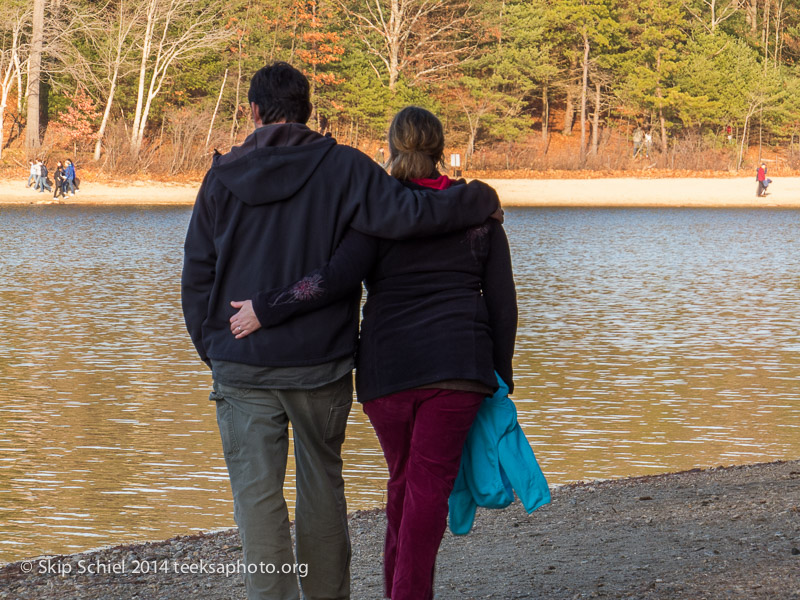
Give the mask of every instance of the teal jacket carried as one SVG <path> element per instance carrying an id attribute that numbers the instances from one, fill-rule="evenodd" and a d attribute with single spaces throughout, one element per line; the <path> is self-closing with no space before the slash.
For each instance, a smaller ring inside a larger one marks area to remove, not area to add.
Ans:
<path id="1" fill-rule="evenodd" d="M 498 375 L 499 388 L 494 395 L 484 400 L 470 431 L 463 451 L 461 466 L 449 499 L 449 527 L 455 535 L 469 534 L 475 515 L 477 506 L 488 508 L 504 508 L 513 502 L 515 492 L 528 513 L 550 502 L 551 498 L 547 482 L 537 462 L 533 451 L 517 421 L 516 407 L 508 397 L 509 388 Z"/>

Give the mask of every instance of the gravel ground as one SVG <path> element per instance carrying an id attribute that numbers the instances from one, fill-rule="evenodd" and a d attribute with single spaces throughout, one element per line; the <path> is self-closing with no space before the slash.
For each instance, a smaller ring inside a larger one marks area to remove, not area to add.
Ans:
<path id="1" fill-rule="evenodd" d="M 587 598 L 721 600 L 740 599 L 800 600 L 800 460 L 610 481 L 574 484 L 553 490 L 553 503 L 528 516 L 518 503 L 502 511 L 479 511 L 472 534 L 461 538 L 447 534 L 438 557 L 436 599 L 512 599 L 575 600 Z M 196 571 L 232 567 L 241 557 L 240 543 L 234 530 L 140 545 L 122 546 L 70 556 L 41 557 L 0 567 L 0 599 L 75 600 L 172 599 L 243 600 L 244 587 L 239 576 Z M 352 576 L 354 600 L 381 599 L 381 554 L 384 520 L 382 511 L 353 513 L 350 524 L 354 547 Z M 120 570 L 125 573 L 90 574 L 88 570 Z"/>

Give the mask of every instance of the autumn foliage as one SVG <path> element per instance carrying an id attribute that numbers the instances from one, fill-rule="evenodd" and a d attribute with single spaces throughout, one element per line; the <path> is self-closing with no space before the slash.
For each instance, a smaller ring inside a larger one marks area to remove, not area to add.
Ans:
<path id="1" fill-rule="evenodd" d="M 51 126 L 58 137 L 67 139 L 74 149 L 78 150 L 92 143 L 97 138 L 97 123 L 101 115 L 96 103 L 88 94 L 84 88 L 80 87 L 72 94 L 65 94 L 70 102 L 66 109 L 59 114 L 57 119 Z"/>
<path id="2" fill-rule="evenodd" d="M 304 72 L 310 81 L 313 110 L 309 126 L 376 157 L 393 114 L 410 104 L 427 107 L 443 121 L 449 152 L 461 154 L 464 172 L 549 173 L 565 171 L 727 173 L 750 169 L 755 161 L 765 160 L 779 170 L 800 168 L 800 6 L 768 0 L 546 0 L 198 0 L 68 1 L 72 21 L 52 9 L 45 12 L 45 31 L 59 31 L 57 42 L 44 48 L 42 95 L 52 94 L 41 128 L 49 149 L 91 150 L 99 170 L 177 174 L 207 165 L 214 148 L 224 153 L 252 131 L 247 91 L 251 74 L 272 61 L 286 61 Z M 0 3 L 0 126 L 6 146 L 0 150 L 23 151 L 30 111 L 25 99 L 13 105 L 14 94 L 27 89 L 26 72 L 34 32 L 25 0 L 5 0 Z M 645 153 L 634 151 L 636 131 L 652 142 Z M 52 98 L 70 89 L 66 102 Z"/>

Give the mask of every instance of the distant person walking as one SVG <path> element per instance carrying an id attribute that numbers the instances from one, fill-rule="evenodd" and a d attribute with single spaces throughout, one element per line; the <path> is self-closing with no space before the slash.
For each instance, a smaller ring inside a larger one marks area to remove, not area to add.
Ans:
<path id="1" fill-rule="evenodd" d="M 757 197 L 765 197 L 767 194 L 767 188 L 771 181 L 771 180 L 767 178 L 767 168 L 766 164 L 762 162 L 760 166 L 757 170 L 757 174 L 756 178 L 757 182 Z"/>
<path id="2" fill-rule="evenodd" d="M 32 184 L 38 185 L 38 176 L 39 170 L 37 161 L 29 160 L 29 178 L 26 187 L 30 188 Z"/>
<path id="3" fill-rule="evenodd" d="M 637 127 L 633 134 L 633 146 L 634 144 L 633 153 L 633 157 L 636 158 L 641 150 L 644 137 L 644 133 L 641 127 Z"/>
<path id="4" fill-rule="evenodd" d="M 65 169 L 62 162 L 58 160 L 56 168 L 54 172 L 54 192 L 53 199 L 57 199 L 59 196 L 64 197 L 65 195 Z"/>
<path id="5" fill-rule="evenodd" d="M 652 133 L 648 131 L 644 136 L 645 154 L 646 158 L 650 158 L 652 152 L 653 140 Z"/>
<path id="6" fill-rule="evenodd" d="M 31 172 L 33 179 L 33 185 L 34 191 L 39 191 L 41 184 L 41 172 L 42 164 L 39 159 L 35 159 L 33 165 Z"/>
<path id="7" fill-rule="evenodd" d="M 66 164 L 64 179 L 65 179 L 64 188 L 64 194 L 66 198 L 68 191 L 73 197 L 78 190 L 76 186 L 76 173 L 74 165 L 71 160 L 67 159 Z"/>
<path id="8" fill-rule="evenodd" d="M 46 166 L 43 161 L 39 161 L 39 176 L 37 186 L 39 193 L 43 193 L 46 189 L 49 193 L 52 189 L 48 181 L 48 171 Z"/>

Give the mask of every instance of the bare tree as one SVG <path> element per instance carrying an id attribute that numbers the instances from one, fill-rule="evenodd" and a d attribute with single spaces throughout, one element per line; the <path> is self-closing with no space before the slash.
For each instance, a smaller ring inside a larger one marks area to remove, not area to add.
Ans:
<path id="1" fill-rule="evenodd" d="M 211 117 L 207 136 L 205 142 L 205 148 L 207 151 L 213 129 L 214 123 L 217 114 L 224 90 L 227 79 L 229 69 L 226 69 L 224 75 L 220 90 L 214 110 Z"/>
<path id="2" fill-rule="evenodd" d="M 108 125 L 119 79 L 129 72 L 126 67 L 130 68 L 129 57 L 135 47 L 132 41 L 134 31 L 143 22 L 143 12 L 141 3 L 123 0 L 119 0 L 114 10 L 109 12 L 101 22 L 103 29 L 100 38 L 92 37 L 96 44 L 96 49 L 105 74 L 104 81 L 98 83 L 98 88 L 104 92 L 105 105 L 95 145 L 93 158 L 97 162 L 101 157 L 103 139 Z"/>
<path id="3" fill-rule="evenodd" d="M 689 13 L 702 23 L 706 30 L 713 33 L 721 23 L 731 18 L 741 9 L 745 7 L 747 0 L 701 0 L 704 6 L 702 10 L 697 10 L 688 2 L 684 2 L 684 6 Z"/>
<path id="4" fill-rule="evenodd" d="M 25 50 L 25 29 L 29 26 L 32 13 L 27 8 L 19 7 L 15 9 L 11 7 L 4 7 L 7 9 L 0 12 L 0 19 L 7 24 L 2 31 L 2 45 L 0 45 L 0 158 L 2 158 L 4 135 L 4 119 L 10 93 L 14 85 L 17 84 L 17 109 L 21 111 L 21 99 L 23 92 L 21 85 L 21 70 L 28 60 L 20 58 Z"/>
<path id="5" fill-rule="evenodd" d="M 141 149 L 152 103 L 161 91 L 168 73 L 182 60 L 198 52 L 211 49 L 232 35 L 221 24 L 222 0 L 210 0 L 201 2 L 197 0 L 147 0 L 143 3 L 145 12 L 145 28 L 137 42 L 141 45 L 141 59 L 139 67 L 137 99 L 131 135 L 131 149 L 136 156 Z"/>
<path id="6" fill-rule="evenodd" d="M 763 33 L 762 37 L 764 52 L 764 71 L 766 72 L 768 66 L 770 33 L 771 5 L 770 0 L 765 0 L 763 10 Z"/>
<path id="7" fill-rule="evenodd" d="M 471 0 L 359 0 L 355 3 L 339 0 L 340 5 L 349 19 L 357 36 L 378 64 L 371 62 L 374 71 L 382 82 L 385 76 L 390 89 L 394 91 L 401 75 L 405 74 L 413 81 L 440 73 L 462 63 L 474 50 L 474 39 L 470 29 L 474 20 Z"/>
<path id="8" fill-rule="evenodd" d="M 135 70 L 131 56 L 137 49 L 135 32 L 144 22 L 142 4 L 133 0 L 107 0 L 102 6 L 85 5 L 80 7 L 73 6 L 70 12 L 72 22 L 65 23 L 68 34 L 60 39 L 48 40 L 48 54 L 58 57 L 58 61 L 51 61 L 49 68 L 50 72 L 64 71 L 90 93 L 97 103 L 104 106 L 94 150 L 94 160 L 100 160 L 104 135 L 108 125 L 119 81 Z M 60 20 L 64 24 L 63 16 Z"/>
<path id="9" fill-rule="evenodd" d="M 480 97 L 476 97 L 465 90 L 456 90 L 456 94 L 468 123 L 469 131 L 468 139 L 465 154 L 465 164 L 470 161 L 475 151 L 475 145 L 483 117 L 492 110 L 492 105 L 488 96 L 484 95 Z"/>
<path id="10" fill-rule="evenodd" d="M 782 33 L 782 29 L 785 16 L 784 15 L 784 0 L 778 0 L 776 8 L 775 27 L 774 62 L 774 67 L 777 68 L 781 61 L 782 57 L 782 50 L 784 41 L 784 37 Z"/>

